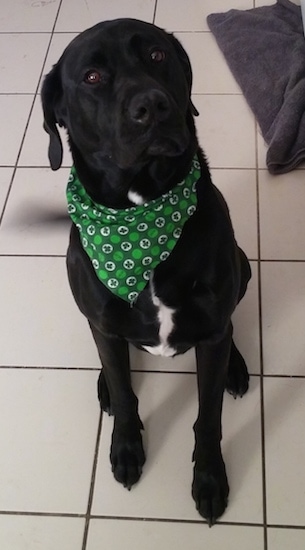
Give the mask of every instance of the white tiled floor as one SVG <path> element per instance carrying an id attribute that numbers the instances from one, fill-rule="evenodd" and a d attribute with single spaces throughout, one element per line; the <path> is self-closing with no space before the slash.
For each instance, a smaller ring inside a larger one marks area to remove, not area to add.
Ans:
<path id="1" fill-rule="evenodd" d="M 305 399 L 305 225 L 304 218 L 305 194 L 304 168 L 284 176 L 270 177 L 265 166 L 266 149 L 254 118 L 207 28 L 206 15 L 233 7 L 245 9 L 254 7 L 254 0 L 123 0 L 112 2 L 105 0 L 3 1 L 0 12 L 0 282 L 1 325 L 0 336 L 0 548 L 4 550 L 97 550 L 101 548 L 163 550 L 198 549 L 305 550 L 305 450 L 304 441 Z M 96 394 L 99 360 L 85 319 L 79 314 L 68 287 L 64 257 L 68 239 L 68 225 L 65 216 L 65 186 L 71 158 L 65 144 L 64 168 L 52 174 L 47 163 L 47 137 L 43 131 L 39 92 L 42 74 L 47 72 L 76 33 L 101 20 L 125 16 L 138 17 L 175 31 L 190 55 L 194 72 L 193 100 L 200 113 L 197 123 L 200 141 L 208 156 L 214 180 L 229 203 L 238 241 L 251 259 L 253 277 L 247 295 L 234 315 L 236 340 L 252 372 L 250 391 L 241 401 L 225 396 L 223 420 L 223 450 L 231 486 L 230 506 L 216 527 L 209 529 L 196 513 L 190 493 L 193 437 L 192 426 L 197 411 L 193 351 L 171 361 L 132 350 L 133 378 L 145 424 L 144 441 L 149 454 L 141 483 L 129 493 L 113 480 L 108 458 L 112 420 L 104 417 L 100 425 Z M 256 6 L 274 2 L 257 0 Z"/>

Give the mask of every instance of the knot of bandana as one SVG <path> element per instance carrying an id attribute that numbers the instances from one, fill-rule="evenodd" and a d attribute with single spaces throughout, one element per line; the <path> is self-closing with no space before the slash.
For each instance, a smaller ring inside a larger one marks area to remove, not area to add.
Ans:
<path id="1" fill-rule="evenodd" d="M 74 167 L 71 168 L 67 189 L 68 212 L 73 222 L 79 230 L 82 245 L 89 257 L 100 281 L 117 296 L 132 303 L 144 288 L 149 280 L 151 271 L 156 268 L 159 263 L 167 259 L 177 242 L 182 232 L 183 226 L 196 209 L 197 204 L 196 185 L 200 175 L 200 164 L 195 156 L 190 172 L 187 177 L 174 188 L 159 198 L 148 202 L 142 205 L 130 207 L 126 209 L 113 209 L 94 202 L 87 193 L 78 178 Z"/>

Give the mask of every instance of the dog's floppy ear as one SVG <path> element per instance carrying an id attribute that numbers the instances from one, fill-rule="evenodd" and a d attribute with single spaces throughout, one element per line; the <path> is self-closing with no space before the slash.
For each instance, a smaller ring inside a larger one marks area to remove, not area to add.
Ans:
<path id="1" fill-rule="evenodd" d="M 169 37 L 174 47 L 181 63 L 184 69 L 189 88 L 190 104 L 191 111 L 194 116 L 200 116 L 198 111 L 192 102 L 191 97 L 192 83 L 193 79 L 192 74 L 192 70 L 188 55 L 177 38 L 175 38 L 173 34 L 170 34 Z"/>
<path id="2" fill-rule="evenodd" d="M 41 95 L 44 118 L 43 126 L 45 130 L 49 135 L 49 144 L 48 153 L 50 164 L 53 171 L 59 169 L 62 163 L 63 151 L 62 142 L 58 131 L 57 124 L 60 126 L 65 126 L 60 113 L 62 109 L 63 94 L 59 70 L 59 63 L 53 67 L 53 69 L 46 76 L 43 83 Z"/>

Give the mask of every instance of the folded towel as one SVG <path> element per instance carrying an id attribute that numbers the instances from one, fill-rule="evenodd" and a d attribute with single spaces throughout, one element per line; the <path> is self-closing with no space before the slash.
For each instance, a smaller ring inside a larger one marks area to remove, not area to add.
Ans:
<path id="1" fill-rule="evenodd" d="M 268 147 L 266 163 L 270 173 L 277 174 L 289 172 L 305 160 L 305 42 L 302 23 L 301 8 L 287 0 L 278 0 L 275 5 L 245 10 L 230 10 L 229 12 L 209 15 L 207 19 L 210 28 L 230 68 L 257 120 Z"/>

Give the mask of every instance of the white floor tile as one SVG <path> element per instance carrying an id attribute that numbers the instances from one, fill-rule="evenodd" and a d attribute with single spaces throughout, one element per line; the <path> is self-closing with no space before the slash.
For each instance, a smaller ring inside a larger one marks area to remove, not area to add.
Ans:
<path id="1" fill-rule="evenodd" d="M 255 125 L 253 116 L 243 97 L 238 95 L 194 95 L 193 101 L 200 114 L 196 121 L 196 125 L 198 130 L 199 141 L 207 156 L 209 163 L 212 168 L 255 168 Z"/>
<path id="2" fill-rule="evenodd" d="M 267 493 L 267 520 L 269 524 L 301 525 L 305 527 L 304 509 L 305 505 L 305 480 L 304 475 L 305 447 L 303 434 L 304 424 L 305 379 L 264 379 L 265 423 Z M 292 540 L 289 547 L 294 548 Z M 303 542 L 305 537 L 303 532 Z"/>
<path id="3" fill-rule="evenodd" d="M 236 239 L 239 245 L 250 259 L 257 259 L 257 207 L 256 184 L 256 174 L 254 170 L 238 170 L 212 169 L 212 181 L 224 196 L 229 208 Z"/>
<path id="4" fill-rule="evenodd" d="M 32 95 L 0 95 L 0 115 L 2 127 L 6 131 L 1 131 L 0 136 L 0 165 L 7 165 L 11 166 L 15 165 L 21 142 L 23 136 L 33 100 Z"/>
<path id="5" fill-rule="evenodd" d="M 149 353 L 140 350 L 131 345 L 130 348 L 130 361 L 132 370 L 158 371 L 181 372 L 196 372 L 195 353 L 194 348 L 186 352 L 185 354 L 174 357 L 169 357 L 155 356 Z"/>
<path id="6" fill-rule="evenodd" d="M 250 527 L 221 526 L 210 529 L 206 525 L 198 524 L 157 523 L 153 522 L 106 520 L 91 520 L 87 550 L 98 550 L 102 547 L 108 547 L 112 550 L 131 550 L 143 548 L 147 550 L 165 549 L 170 550 L 184 550 L 190 547 L 194 550 L 201 550 L 204 546 L 210 550 L 218 550 L 223 547 L 227 550 L 236 550 L 236 548 L 247 548 L 247 550 L 263 550 L 263 536 L 262 529 Z"/>
<path id="7" fill-rule="evenodd" d="M 305 313 L 305 263 L 281 262 L 262 262 L 262 318 L 263 340 L 264 373 L 271 374 L 304 375 L 304 335 Z"/>
<path id="8" fill-rule="evenodd" d="M 81 550 L 85 520 L 76 518 L 47 517 L 6 515 L 0 515 L 0 543 L 2 550 L 52 550 L 56 549 L 65 550 Z"/>
<path id="9" fill-rule="evenodd" d="M 87 366 L 99 368 L 100 364 L 95 345 L 86 320 L 75 304 L 68 283 L 64 258 L 23 257 L 0 257 L 0 268 L 1 276 L 0 295 L 2 326 L 0 334 L 1 364 L 8 365 L 53 366 L 76 367 Z"/>
<path id="10" fill-rule="evenodd" d="M 34 93 L 37 87 L 42 66 L 46 53 L 50 38 L 49 34 L 13 34 L 9 35 L 0 33 L 0 93 Z M 22 74 L 18 69 L 22 67 Z"/>
<path id="11" fill-rule="evenodd" d="M 102 434 L 92 513 L 100 515 L 200 520 L 191 495 L 193 435 L 192 427 L 197 415 L 197 400 L 196 377 L 191 374 L 181 374 L 133 373 L 133 384 L 140 401 L 140 412 L 145 428 L 143 434 L 145 447 L 147 451 L 147 460 L 140 482 L 129 492 L 114 480 L 110 467 L 109 452 L 113 420 L 107 417 L 103 419 Z M 223 449 L 230 481 L 231 493 L 229 506 L 223 518 L 224 521 L 242 521 L 249 522 L 262 520 L 261 500 L 260 407 L 260 395 L 257 380 L 253 378 L 249 394 L 242 399 L 234 401 L 231 396 L 226 395 L 223 416 Z"/>
<path id="12" fill-rule="evenodd" d="M 184 0 L 163 0 L 157 3 L 156 19 L 155 24 L 173 31 L 208 31 L 208 26 L 206 22 L 206 18 L 210 13 L 223 12 L 233 8 L 238 9 L 248 9 L 253 7 L 253 0 L 231 0 L 229 7 L 227 0 L 198 0 L 194 0 L 186 6 Z"/>
<path id="13" fill-rule="evenodd" d="M 288 174 L 275 176 L 270 175 L 266 170 L 263 171 L 259 170 L 260 221 L 261 251 L 261 258 L 266 259 L 305 260 L 305 252 L 304 239 L 299 237 L 305 234 L 305 219 L 304 215 L 305 205 L 304 180 L 304 172 L 300 170 Z"/>
<path id="14" fill-rule="evenodd" d="M 229 94 L 241 94 L 241 91 L 227 65 L 221 52 L 218 47 L 214 38 L 211 33 L 177 33 L 175 35 L 182 44 L 188 55 L 192 64 L 193 76 L 193 88 L 192 90 L 194 94 L 200 94 L 205 93 L 210 94 L 214 93 L 219 94 L 225 93 Z"/>
<path id="15" fill-rule="evenodd" d="M 48 157 L 49 137 L 43 128 L 43 114 L 40 95 L 37 95 L 34 106 L 19 160 L 19 166 L 41 166 L 48 167 L 50 166 Z M 58 128 L 59 132 L 61 136 L 64 154 L 63 155 L 63 166 L 70 167 L 72 163 L 72 159 L 70 153 L 65 130 L 62 128 Z"/>
<path id="16" fill-rule="evenodd" d="M 77 10 L 75 7 L 75 0 L 63 0 L 55 31 L 65 31 L 80 32 L 90 27 L 99 22 L 111 19 L 126 17 L 139 19 L 145 21 L 152 22 L 155 4 L 155 0 L 129 0 L 125 2 L 110 2 L 107 0 L 78 0 Z"/>
<path id="17" fill-rule="evenodd" d="M 96 373 L 86 371 L 61 371 L 22 369 L 0 369 L 0 420 L 2 437 L 6 443 L 2 447 L 0 458 L 0 509 L 5 511 L 73 513 L 84 514 L 87 508 L 99 415 L 99 409 L 96 397 Z"/>
<path id="18" fill-rule="evenodd" d="M 1 6 L 0 28 L 0 32 L 28 32 L 51 31 L 54 23 L 56 14 L 61 0 L 53 0 L 49 1 L 39 0 L 26 1 L 22 0 L 12 0 L 9 2 L 3 2 Z"/>
<path id="19" fill-rule="evenodd" d="M 293 548 L 293 550 L 304 550 L 305 544 L 305 529 L 300 530 L 292 529 L 283 529 L 270 528 L 268 531 L 268 550 L 286 550 L 289 548 Z"/>
<path id="20" fill-rule="evenodd" d="M 53 173 L 47 168 L 19 168 L 16 172 L 3 220 L 0 229 L 0 253 L 12 254 L 65 255 L 69 240 L 70 223 L 66 205 L 65 190 L 69 174 L 69 168 Z"/>

